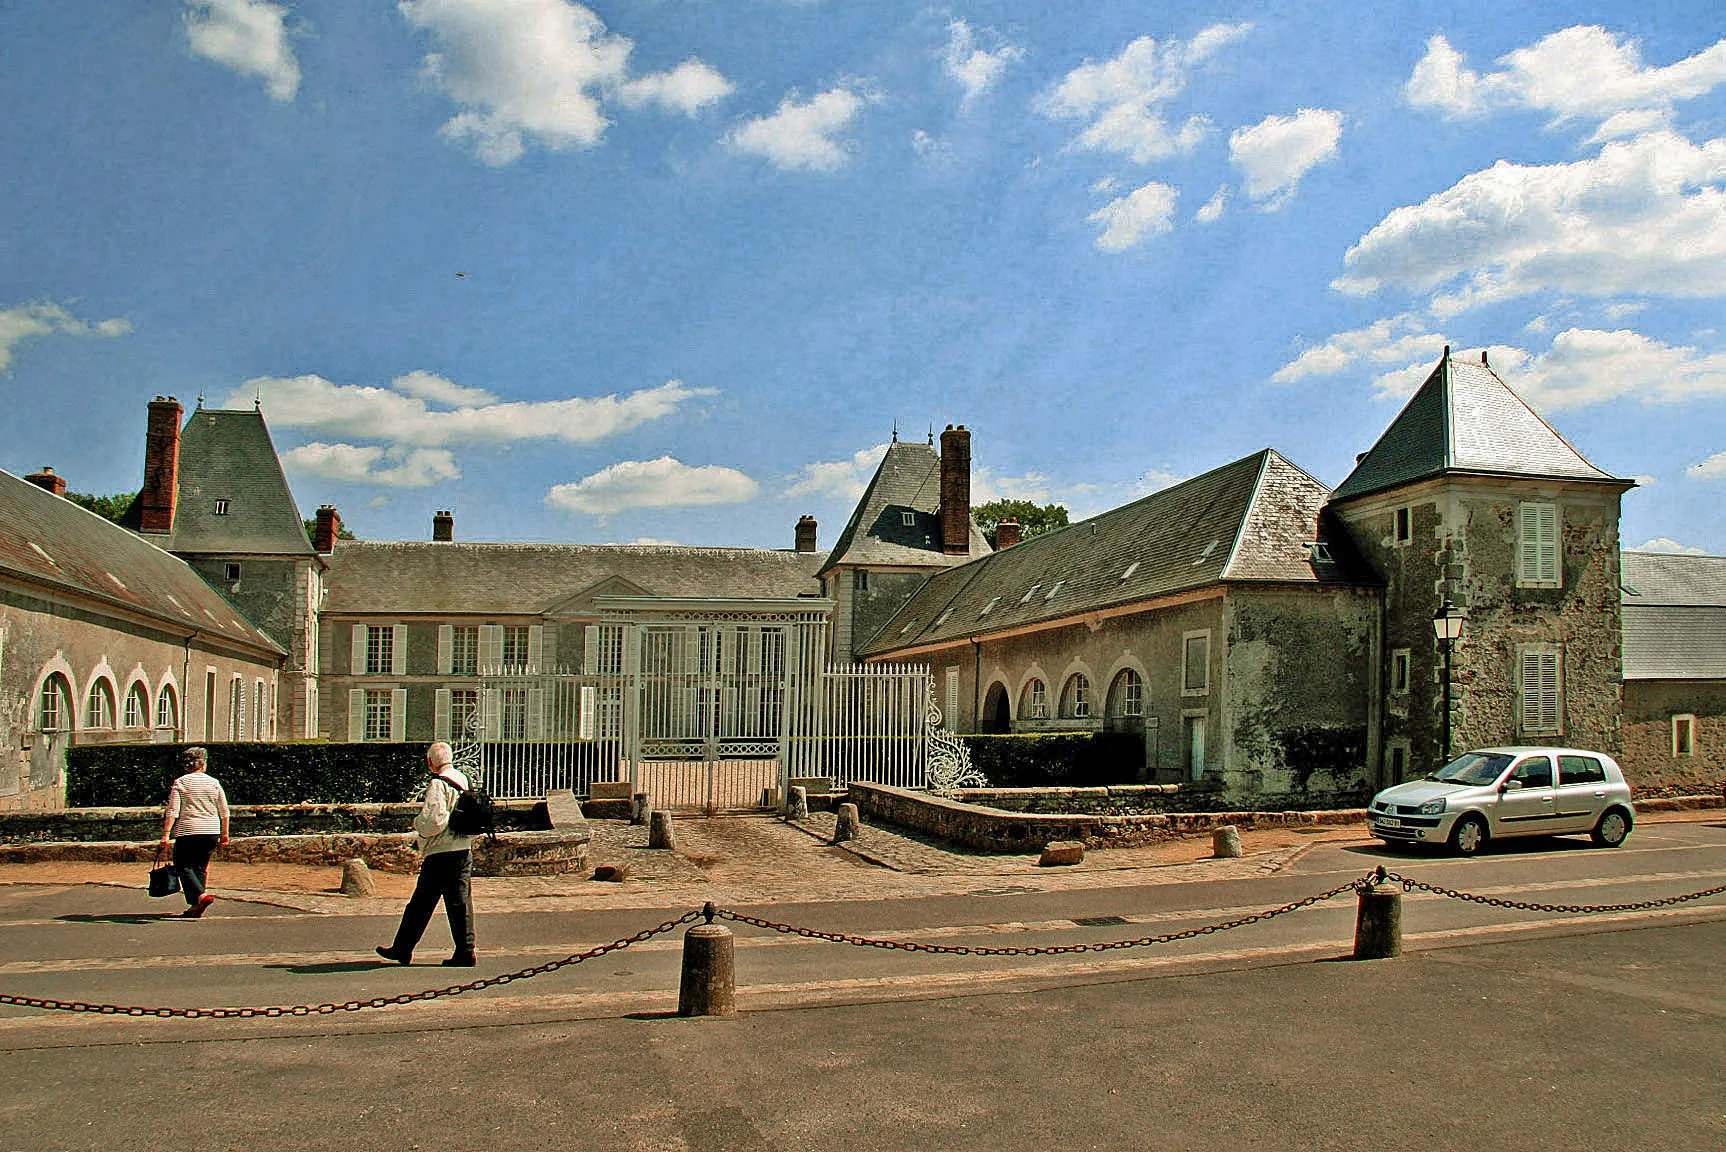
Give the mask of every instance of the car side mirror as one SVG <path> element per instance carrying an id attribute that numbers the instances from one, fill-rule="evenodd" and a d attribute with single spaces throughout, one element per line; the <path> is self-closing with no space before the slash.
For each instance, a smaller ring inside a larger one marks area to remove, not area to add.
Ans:
<path id="1" fill-rule="evenodd" d="M 1512 790 L 1519 790 L 1523 788 L 1523 784 L 1520 780 L 1508 779 L 1500 785 L 1499 790 L 1501 793 Z"/>

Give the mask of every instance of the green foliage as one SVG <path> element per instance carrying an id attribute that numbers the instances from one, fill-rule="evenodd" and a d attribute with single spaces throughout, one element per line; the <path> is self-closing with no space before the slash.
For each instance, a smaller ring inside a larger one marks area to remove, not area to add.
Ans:
<path id="1" fill-rule="evenodd" d="M 1005 519 L 1016 519 L 1021 526 L 1021 538 L 1028 539 L 1053 529 L 1066 526 L 1069 522 L 1068 509 L 1058 504 L 1038 505 L 1032 501 L 1004 499 L 976 505 L 972 510 L 973 517 L 993 548 L 996 543 L 996 528 Z"/>
<path id="2" fill-rule="evenodd" d="M 330 743 L 309 741 L 274 743 L 214 743 L 207 745 L 210 774 L 221 781 L 231 804 L 343 803 L 386 803 L 407 801 L 424 778 L 426 743 Z M 148 806 L 164 804 L 170 784 L 181 773 L 180 754 L 186 744 L 76 745 L 67 751 L 66 789 L 68 806 Z"/>
<path id="3" fill-rule="evenodd" d="M 64 497 L 70 501 L 111 521 L 118 523 L 130 508 L 135 498 L 135 493 L 125 492 L 108 495 L 95 495 L 68 491 Z"/>
<path id="4" fill-rule="evenodd" d="M 973 764 L 994 787 L 1074 787 L 1137 784 L 1144 762 L 1144 742 L 1141 734 L 1126 732 L 1057 732 L 1008 734 L 971 734 L 958 737 L 968 746 Z"/>
<path id="5" fill-rule="evenodd" d="M 316 533 L 316 518 L 308 518 L 303 521 L 304 528 L 309 540 L 314 538 Z M 344 525 L 338 527 L 337 540 L 353 540 L 357 539 L 354 533 Z"/>

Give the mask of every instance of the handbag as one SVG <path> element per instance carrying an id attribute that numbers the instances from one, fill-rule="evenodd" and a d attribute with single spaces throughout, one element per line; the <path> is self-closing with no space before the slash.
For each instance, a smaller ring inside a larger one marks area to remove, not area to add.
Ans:
<path id="1" fill-rule="evenodd" d="M 178 893 L 181 889 L 180 877 L 177 870 L 170 863 L 165 863 L 162 850 L 159 846 L 154 865 L 149 874 L 148 892 L 151 897 L 165 897 Z"/>

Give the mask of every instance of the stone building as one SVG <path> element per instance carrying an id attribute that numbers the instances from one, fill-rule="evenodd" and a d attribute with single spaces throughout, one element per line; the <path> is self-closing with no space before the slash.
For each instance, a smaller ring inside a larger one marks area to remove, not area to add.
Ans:
<path id="1" fill-rule="evenodd" d="M 1623 667 L 1624 684 L 1623 753 L 1641 781 L 1678 793 L 1713 793 L 1726 784 L 1726 557 L 1657 554 L 1628 551 L 1622 557 Z"/>

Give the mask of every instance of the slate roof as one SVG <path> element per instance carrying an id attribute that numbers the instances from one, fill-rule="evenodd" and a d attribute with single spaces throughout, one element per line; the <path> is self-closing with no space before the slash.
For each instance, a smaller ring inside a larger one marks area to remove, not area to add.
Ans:
<path id="1" fill-rule="evenodd" d="M 1726 557 L 1694 556 L 1626 551 L 1621 556 L 1623 643 L 1623 675 L 1625 679 L 1726 679 Z"/>
<path id="2" fill-rule="evenodd" d="M 181 435 L 176 512 L 171 533 L 150 535 L 150 539 L 168 550 L 180 554 L 227 553 L 258 555 L 315 556 L 261 412 L 199 409 L 188 418 Z M 227 500 L 227 514 L 216 515 L 216 500 Z"/>
<path id="3" fill-rule="evenodd" d="M 1345 534 L 1324 532 L 1319 521 L 1329 493 L 1323 485 L 1270 448 L 1134 502 L 934 575 L 859 652 L 870 657 L 913 646 L 956 640 L 1231 582 L 1361 585 L 1377 583 L 1347 549 Z M 1315 561 L 1307 545 L 1322 536 L 1330 546 L 1332 561 Z"/>
<path id="4" fill-rule="evenodd" d="M 27 582 L 63 589 L 151 618 L 180 633 L 189 629 L 278 655 L 285 650 L 254 626 L 183 561 L 120 526 L 4 471 L 0 471 L 0 572 Z"/>
<path id="5" fill-rule="evenodd" d="M 1333 494 L 1333 500 L 1345 500 L 1447 473 L 1523 476 L 1626 483 L 1594 466 L 1527 405 L 1488 365 L 1450 357 L 1449 351 L 1382 436 Z"/>
<path id="6" fill-rule="evenodd" d="M 324 615 L 363 614 L 535 615 L 557 609 L 572 610 L 570 602 L 582 595 L 639 594 L 667 597 L 792 598 L 821 592 L 815 574 L 825 558 L 824 553 L 766 549 L 620 545 L 340 541 L 330 556 Z"/>
<path id="7" fill-rule="evenodd" d="M 940 455 L 934 445 L 893 441 L 831 552 L 822 574 L 842 564 L 942 567 L 965 563 L 968 559 L 990 553 L 988 542 L 974 522 L 970 525 L 969 556 L 954 556 L 943 553 L 940 520 Z M 913 512 L 913 524 L 905 525 L 903 512 Z"/>

